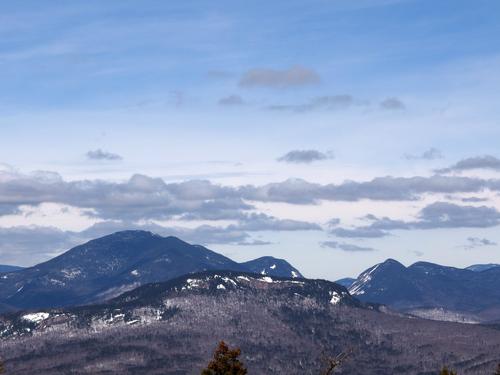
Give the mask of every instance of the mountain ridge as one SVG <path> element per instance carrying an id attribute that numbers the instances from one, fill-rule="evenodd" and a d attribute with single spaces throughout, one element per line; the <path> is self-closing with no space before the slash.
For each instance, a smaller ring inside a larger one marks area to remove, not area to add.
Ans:
<path id="1" fill-rule="evenodd" d="M 363 301 L 384 304 L 399 311 L 414 314 L 428 318 L 435 318 L 471 322 L 485 322 L 497 320 L 500 313 L 500 267 L 491 267 L 480 272 L 467 269 L 445 266 L 427 262 L 417 262 L 407 267 L 391 258 L 362 272 L 349 288 L 350 293 Z"/>
<path id="2" fill-rule="evenodd" d="M 108 299 L 147 283 L 170 280 L 181 275 L 209 270 L 221 270 L 250 271 L 247 267 L 200 245 L 192 245 L 173 236 L 163 237 L 151 232 L 131 230 L 118 232 L 92 240 L 75 247 L 52 259 L 40 264 L 14 272 L 3 274 L 0 278 L 0 311 L 46 307 L 55 307 L 93 303 Z M 268 268 L 268 274 L 284 270 L 285 262 L 289 269 L 296 270 L 284 260 L 274 260 L 283 267 Z M 264 267 L 271 259 L 266 257 L 265 262 L 258 260 L 250 261 L 254 267 Z"/>

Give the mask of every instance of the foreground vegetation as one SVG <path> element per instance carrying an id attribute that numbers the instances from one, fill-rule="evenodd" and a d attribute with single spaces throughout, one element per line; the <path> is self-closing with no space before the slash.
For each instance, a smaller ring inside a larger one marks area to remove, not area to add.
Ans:
<path id="1" fill-rule="evenodd" d="M 247 375 L 248 371 L 240 359 L 241 352 L 241 348 L 231 348 L 222 340 L 214 352 L 213 357 L 205 369 L 202 370 L 201 375 Z M 336 356 L 332 357 L 325 356 L 324 361 L 324 368 L 320 371 L 320 375 L 332 375 L 343 363 L 350 355 L 351 351 L 347 352 L 343 352 Z M 456 371 L 450 370 L 446 367 L 444 367 L 439 373 L 439 375 L 458 375 Z M 6 373 L 3 361 L 0 359 L 0 374 L 4 374 Z M 500 364 L 497 365 L 496 371 L 491 375 L 500 375 Z"/>
<path id="2" fill-rule="evenodd" d="M 213 358 L 210 362 L 207 368 L 202 371 L 201 375 L 247 375 L 247 370 L 239 358 L 241 354 L 241 348 L 236 348 L 230 349 L 228 345 L 223 341 L 221 341 L 214 353 Z M 334 373 L 350 355 L 351 351 L 347 352 L 343 352 L 334 357 L 325 357 L 325 368 L 319 373 L 322 375 L 330 375 Z M 451 370 L 444 366 L 443 368 L 439 373 L 439 375 L 458 375 L 455 371 Z M 496 371 L 491 375 L 500 375 L 500 364 L 498 364 Z"/>

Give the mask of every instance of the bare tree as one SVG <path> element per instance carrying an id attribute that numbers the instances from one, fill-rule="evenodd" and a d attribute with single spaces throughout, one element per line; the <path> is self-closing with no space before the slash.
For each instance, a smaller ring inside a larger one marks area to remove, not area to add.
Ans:
<path id="1" fill-rule="evenodd" d="M 336 369 L 348 358 L 348 356 L 352 354 L 352 350 L 348 350 L 350 351 L 343 352 L 334 357 L 328 356 L 324 356 L 324 362 L 326 362 L 326 366 L 325 370 L 320 374 L 325 375 L 329 375 L 333 374 Z"/>

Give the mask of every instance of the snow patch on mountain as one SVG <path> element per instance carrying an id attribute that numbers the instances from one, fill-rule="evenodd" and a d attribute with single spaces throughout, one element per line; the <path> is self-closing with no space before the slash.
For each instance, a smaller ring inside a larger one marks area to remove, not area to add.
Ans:
<path id="1" fill-rule="evenodd" d="M 339 303 L 341 300 L 341 298 L 338 293 L 334 291 L 330 291 L 330 297 L 331 295 L 330 303 L 335 305 Z"/>
<path id="2" fill-rule="evenodd" d="M 72 280 L 78 277 L 82 274 L 82 271 L 80 269 L 76 268 L 72 268 L 70 269 L 62 269 L 61 272 L 62 273 L 64 278 Z"/>
<path id="3" fill-rule="evenodd" d="M 263 281 L 267 283 L 273 283 L 274 281 L 271 277 L 265 276 L 267 277 L 263 277 L 259 279 L 259 280 Z"/>
<path id="4" fill-rule="evenodd" d="M 366 292 L 362 289 L 372 280 L 372 276 L 375 271 L 379 268 L 380 264 L 378 264 L 373 267 L 364 273 L 360 275 L 360 276 L 357 281 L 353 283 L 351 287 L 349 288 L 349 292 L 353 295 L 361 295 L 365 293 Z"/>
<path id="5" fill-rule="evenodd" d="M 24 315 L 20 318 L 23 320 L 32 322 L 38 324 L 45 320 L 49 318 L 50 314 L 45 312 L 39 312 L 37 313 L 32 313 Z"/>

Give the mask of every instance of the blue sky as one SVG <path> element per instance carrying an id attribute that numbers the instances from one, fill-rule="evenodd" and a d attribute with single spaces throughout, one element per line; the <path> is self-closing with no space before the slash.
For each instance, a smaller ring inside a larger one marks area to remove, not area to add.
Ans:
<path id="1" fill-rule="evenodd" d="M 240 260 L 268 254 L 288 259 L 308 276 L 332 279 L 357 273 L 388 256 L 409 263 L 423 259 L 458 266 L 481 262 L 500 262 L 499 149 L 500 3 L 491 1 L 316 1 L 239 2 L 229 1 L 74 1 L 7 3 L 0 6 L 0 126 L 2 130 L 0 153 L 0 263 L 28 265 L 45 260 L 75 244 L 106 232 L 131 227 L 149 229 L 204 244 Z"/>

